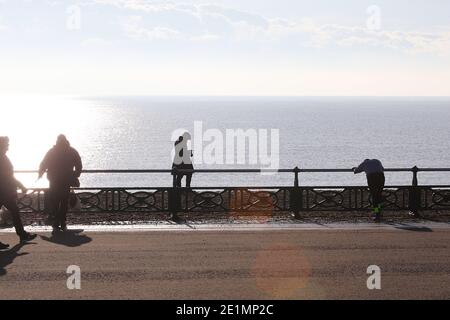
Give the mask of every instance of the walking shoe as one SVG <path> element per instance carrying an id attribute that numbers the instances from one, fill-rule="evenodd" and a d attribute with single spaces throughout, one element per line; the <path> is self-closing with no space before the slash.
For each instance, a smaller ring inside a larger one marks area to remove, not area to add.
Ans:
<path id="1" fill-rule="evenodd" d="M 422 218 L 420 214 L 417 212 L 413 211 L 409 211 L 409 212 L 408 214 L 413 217 L 416 218 Z"/>
<path id="2" fill-rule="evenodd" d="M 20 236 L 20 242 L 23 243 L 30 241 L 36 238 L 37 236 L 36 234 L 26 233 L 24 233 L 24 234 Z"/>
<path id="3" fill-rule="evenodd" d="M 184 220 L 177 215 L 172 215 L 170 218 L 170 220 L 176 223 L 182 223 Z"/>
<path id="4" fill-rule="evenodd" d="M 9 248 L 9 244 L 7 244 L 0 242 L 0 250 L 8 249 Z"/>
<path id="5" fill-rule="evenodd" d="M 377 213 L 373 219 L 374 222 L 381 222 L 381 214 L 379 213 Z"/>

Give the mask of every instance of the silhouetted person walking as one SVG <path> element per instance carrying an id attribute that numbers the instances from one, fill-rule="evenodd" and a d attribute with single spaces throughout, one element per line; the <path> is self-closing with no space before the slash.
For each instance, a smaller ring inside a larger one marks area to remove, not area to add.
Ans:
<path id="1" fill-rule="evenodd" d="M 21 243 L 33 240 L 37 236 L 34 234 L 27 233 L 24 229 L 20 216 L 19 209 L 17 203 L 17 188 L 21 189 L 23 193 L 27 192 L 26 187 L 14 177 L 14 169 L 12 164 L 6 154 L 9 149 L 9 137 L 0 137 L 0 207 L 5 206 L 11 213 L 16 232 L 20 239 Z M 5 249 L 9 247 L 9 245 L 0 242 L 0 249 Z"/>
<path id="2" fill-rule="evenodd" d="M 54 232 L 67 230 L 66 217 L 67 216 L 70 193 L 70 187 L 79 187 L 79 180 L 82 170 L 82 162 L 79 154 L 75 149 L 71 147 L 69 142 L 64 135 L 59 135 L 55 146 L 49 150 L 40 165 L 39 172 L 40 179 L 46 171 L 49 182 L 49 191 L 50 213 Z"/>
<path id="3" fill-rule="evenodd" d="M 181 187 L 183 176 L 186 176 L 186 187 L 190 189 L 192 177 L 192 172 L 194 169 L 191 158 L 193 154 L 192 150 L 188 150 L 187 142 L 191 140 L 190 134 L 186 132 L 175 142 L 175 154 L 172 169 L 181 170 L 187 170 L 183 172 L 179 172 L 173 171 L 172 174 L 174 177 L 174 187 Z"/>
<path id="4" fill-rule="evenodd" d="M 382 194 L 385 182 L 384 168 L 380 160 L 376 159 L 365 159 L 357 168 L 353 168 L 354 173 L 357 174 L 365 171 L 367 177 L 368 185 L 372 198 L 373 211 L 375 215 L 375 221 L 381 221 L 381 210 Z"/>

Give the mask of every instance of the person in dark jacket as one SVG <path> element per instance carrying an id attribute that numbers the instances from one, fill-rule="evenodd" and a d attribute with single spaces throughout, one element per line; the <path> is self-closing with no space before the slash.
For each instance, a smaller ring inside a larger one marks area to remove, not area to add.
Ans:
<path id="1" fill-rule="evenodd" d="M 182 183 L 183 176 L 186 176 L 186 187 L 191 188 L 192 172 L 194 169 L 191 158 L 193 154 L 192 150 L 188 150 L 188 142 L 191 138 L 190 134 L 186 132 L 174 143 L 175 153 L 172 169 L 181 170 L 183 171 L 181 172 L 172 171 L 172 175 L 174 176 L 173 181 L 173 187 L 181 187 Z"/>
<path id="2" fill-rule="evenodd" d="M 385 181 L 384 168 L 380 160 L 376 159 L 366 159 L 357 167 L 352 169 L 356 175 L 357 173 L 365 172 L 367 177 L 368 185 L 372 198 L 373 211 L 375 215 L 375 221 L 381 221 L 381 209 L 382 195 L 383 189 L 385 185 Z"/>
<path id="3" fill-rule="evenodd" d="M 79 153 L 75 149 L 71 147 L 69 142 L 64 135 L 59 135 L 55 146 L 48 151 L 40 165 L 39 172 L 40 179 L 46 171 L 49 182 L 49 193 L 50 213 L 54 232 L 63 231 L 67 231 L 66 217 L 68 208 L 71 186 L 78 187 L 79 183 L 78 179 L 82 171 L 82 162 Z"/>
<path id="4" fill-rule="evenodd" d="M 16 232 L 20 239 L 21 243 L 33 240 L 36 236 L 35 234 L 31 234 L 25 231 L 21 220 L 17 203 L 18 196 L 17 195 L 17 189 L 21 189 L 24 195 L 27 191 L 26 187 L 14 177 L 14 169 L 12 164 L 6 154 L 9 149 L 9 137 L 0 137 L 0 208 L 3 206 L 7 208 L 11 213 Z M 0 249 L 7 249 L 9 245 L 0 242 Z"/>

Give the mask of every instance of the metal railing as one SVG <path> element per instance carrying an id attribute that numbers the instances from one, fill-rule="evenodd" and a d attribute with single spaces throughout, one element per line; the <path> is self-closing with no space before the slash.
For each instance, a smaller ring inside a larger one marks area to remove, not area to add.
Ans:
<path id="1" fill-rule="evenodd" d="M 293 173 L 293 184 L 289 186 L 267 186 L 257 187 L 253 186 L 231 187 L 201 187 L 183 188 L 179 187 L 121 188 L 79 188 L 75 189 L 82 205 L 79 211 L 84 213 L 95 212 L 166 212 L 176 215 L 180 213 L 217 212 L 292 212 L 298 219 L 304 212 L 315 211 L 344 211 L 367 210 L 371 207 L 370 195 L 366 186 L 300 186 L 301 173 L 353 173 L 353 169 L 302 169 L 297 167 L 292 169 L 264 170 L 258 169 L 216 169 L 182 170 L 151 169 L 147 170 L 84 170 L 83 174 L 152 174 L 163 173 L 168 174 L 191 173 L 195 174 L 202 173 L 210 174 L 219 173 L 260 173 L 264 172 Z M 416 213 L 420 210 L 450 210 L 450 185 L 434 185 L 420 186 L 418 180 L 418 172 L 450 172 L 450 168 L 413 168 L 386 168 L 385 172 L 411 172 L 413 181 L 409 185 L 391 186 L 386 186 L 383 195 L 385 208 L 389 210 L 408 210 Z M 23 211 L 41 212 L 45 211 L 47 189 L 34 188 L 30 194 L 20 196 L 19 205 Z M 23 171 L 15 171 L 20 174 L 37 174 L 37 171 Z"/>

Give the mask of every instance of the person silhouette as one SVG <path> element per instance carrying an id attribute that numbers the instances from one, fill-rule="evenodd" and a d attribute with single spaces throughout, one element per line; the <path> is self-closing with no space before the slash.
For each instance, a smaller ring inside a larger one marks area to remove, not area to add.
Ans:
<path id="1" fill-rule="evenodd" d="M 174 145 L 175 150 L 175 154 L 172 167 L 173 183 L 173 187 L 181 187 L 183 177 L 186 176 L 186 187 L 191 188 L 192 172 L 194 169 L 192 162 L 191 157 L 193 157 L 193 151 L 188 149 L 188 143 L 191 139 L 191 135 L 186 131 L 183 135 L 178 138 Z M 181 172 L 175 171 L 177 170 L 181 170 Z"/>
<path id="2" fill-rule="evenodd" d="M 25 195 L 28 189 L 19 181 L 14 176 L 14 169 L 12 164 L 6 154 L 9 149 L 9 137 L 0 137 L 0 208 L 3 206 L 9 210 L 11 214 L 16 233 L 19 236 L 21 244 L 32 240 L 36 238 L 36 234 L 32 234 L 25 231 L 23 225 L 20 215 L 20 211 L 17 204 L 18 195 L 17 194 L 17 189 L 21 189 Z M 9 245 L 0 242 L 0 249 L 5 249 L 9 247 Z"/>
<path id="3" fill-rule="evenodd" d="M 354 173 L 357 174 L 363 172 L 367 173 L 366 174 L 369 190 L 372 197 L 373 212 L 375 215 L 375 221 L 379 222 L 381 219 L 381 209 L 382 195 L 383 189 L 385 185 L 385 181 L 384 168 L 380 160 L 376 159 L 366 159 L 357 167 L 353 168 Z"/>
<path id="4" fill-rule="evenodd" d="M 49 182 L 49 194 L 50 218 L 52 221 L 53 232 L 63 231 L 67 231 L 67 226 L 66 219 L 68 208 L 71 187 L 79 187 L 79 180 L 82 170 L 82 163 L 81 158 L 77 150 L 70 146 L 70 143 L 64 135 L 58 135 L 55 146 L 49 150 L 40 164 L 39 175 L 40 179 L 46 171 Z"/>

